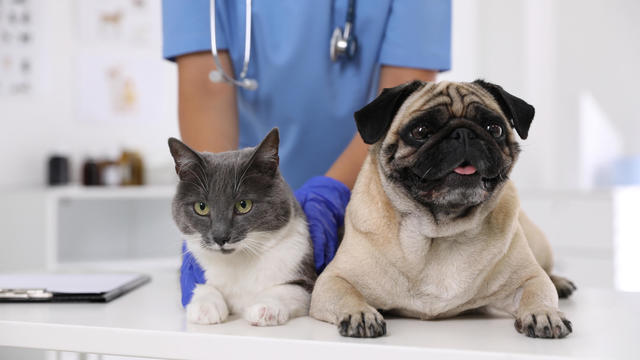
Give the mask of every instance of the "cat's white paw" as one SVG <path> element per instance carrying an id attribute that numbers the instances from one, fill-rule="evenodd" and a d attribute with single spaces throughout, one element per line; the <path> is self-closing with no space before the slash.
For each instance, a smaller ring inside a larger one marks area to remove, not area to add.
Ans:
<path id="1" fill-rule="evenodd" d="M 199 301 L 194 299 L 191 303 L 189 303 L 186 309 L 187 313 L 187 318 L 189 322 L 199 324 L 216 324 L 225 321 L 228 317 L 229 311 L 225 302 L 221 299 L 216 299 L 212 301 Z"/>
<path id="2" fill-rule="evenodd" d="M 187 320 L 192 323 L 201 324 L 216 324 L 225 321 L 229 315 L 229 310 L 225 301 L 222 295 L 214 286 L 206 284 L 198 284 L 194 290 L 192 300 L 187 306 Z"/>
<path id="3" fill-rule="evenodd" d="M 289 318 L 289 311 L 284 307 L 278 304 L 257 303 L 245 309 L 244 315 L 245 319 L 252 325 L 257 326 L 271 326 L 280 325 L 286 323 Z"/>

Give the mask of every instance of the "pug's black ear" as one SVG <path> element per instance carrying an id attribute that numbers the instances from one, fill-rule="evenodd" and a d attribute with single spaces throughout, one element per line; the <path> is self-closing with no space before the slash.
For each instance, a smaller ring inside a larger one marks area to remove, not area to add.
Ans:
<path id="1" fill-rule="evenodd" d="M 425 85 L 423 81 L 415 80 L 411 82 L 391 88 L 385 88 L 380 95 L 367 105 L 355 113 L 354 115 L 358 131 L 366 144 L 372 144 L 383 138 L 390 126 L 392 121 L 400 107 L 411 94 L 418 89 Z"/>
<path id="2" fill-rule="evenodd" d="M 526 139 L 528 136 L 528 132 L 535 113 L 534 107 L 518 97 L 512 95 L 503 89 L 501 86 L 484 81 L 479 79 L 473 82 L 488 91 L 495 99 L 498 103 L 506 117 L 511 120 L 513 126 L 522 139 Z"/>

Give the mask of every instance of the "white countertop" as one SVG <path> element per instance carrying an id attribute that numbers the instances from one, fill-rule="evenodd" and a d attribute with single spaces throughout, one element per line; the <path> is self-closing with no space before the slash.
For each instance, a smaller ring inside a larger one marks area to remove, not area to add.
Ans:
<path id="1" fill-rule="evenodd" d="M 0 304 L 0 346 L 8 346 L 163 358 L 190 359 L 211 359 L 229 355 L 236 359 L 259 355 L 262 359 L 278 358 L 328 359 L 351 356 L 386 359 L 393 356 L 409 359 L 435 355 L 440 359 L 506 359 L 561 358 L 640 359 L 638 339 L 640 332 L 640 293 L 625 293 L 592 289 L 579 289 L 571 300 L 561 300 L 560 307 L 573 323 L 574 333 L 567 338 L 559 340 L 531 339 L 515 332 L 512 318 L 484 317 L 477 316 L 436 321 L 422 321 L 410 319 L 388 319 L 388 336 L 376 339 L 353 339 L 340 337 L 335 326 L 306 317 L 292 320 L 284 326 L 265 328 L 253 327 L 235 316 L 225 324 L 206 326 L 187 324 L 184 311 L 180 305 L 177 270 L 152 273 L 152 282 L 108 304 Z"/>

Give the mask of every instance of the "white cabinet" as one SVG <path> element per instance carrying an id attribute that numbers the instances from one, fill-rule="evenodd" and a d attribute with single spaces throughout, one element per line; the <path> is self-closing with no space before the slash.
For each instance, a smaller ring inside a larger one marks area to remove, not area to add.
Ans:
<path id="1" fill-rule="evenodd" d="M 637 259 L 640 251 L 640 187 L 629 186 L 591 192 L 571 191 L 521 191 L 521 202 L 523 208 L 548 236 L 554 251 L 556 273 L 573 279 L 579 287 L 598 287 L 613 288 L 625 291 L 640 291 L 640 263 Z"/>
<path id="2" fill-rule="evenodd" d="M 96 267 L 113 265 L 117 268 L 128 268 L 153 265 L 169 265 L 177 267 L 180 261 L 180 235 L 171 218 L 171 200 L 175 190 L 173 186 L 153 187 L 101 188 L 67 187 L 11 192 L 4 191 L 0 203 L 0 271 L 37 268 L 50 269 L 69 267 Z M 580 287 L 601 287 L 640 291 L 640 263 L 636 262 L 640 225 L 634 221 L 640 211 L 640 188 L 630 187 L 596 192 L 562 191 L 520 191 L 522 207 L 548 236 L 554 251 L 556 273 L 569 277 Z"/>
<path id="3" fill-rule="evenodd" d="M 92 188 L 70 186 L 4 193 L 0 202 L 0 216 L 2 220 L 0 228 L 0 270 L 35 269 L 54 269 L 87 265 L 94 266 L 101 263 L 124 262 L 132 265 L 154 263 L 180 263 L 180 235 L 172 221 L 170 204 L 175 188 L 171 186 L 153 187 Z"/>
<path id="4" fill-rule="evenodd" d="M 554 273 L 567 277 L 574 281 L 578 287 L 595 287 L 614 288 L 614 243 L 613 220 L 615 203 L 612 191 L 592 192 L 588 193 L 576 191 L 521 191 L 520 195 L 522 208 L 530 217 L 546 234 L 553 248 L 554 262 Z"/>

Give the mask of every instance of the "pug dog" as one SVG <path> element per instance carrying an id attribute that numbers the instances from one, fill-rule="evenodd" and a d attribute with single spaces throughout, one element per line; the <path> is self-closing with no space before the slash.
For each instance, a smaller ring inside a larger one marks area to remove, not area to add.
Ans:
<path id="1" fill-rule="evenodd" d="M 386 324 L 380 312 L 422 319 L 440 319 L 477 309 L 496 308 L 514 315 L 516 331 L 531 337 L 562 338 L 572 332 L 572 323 L 558 310 L 558 296 L 567 297 L 577 288 L 571 281 L 551 274 L 552 258 L 550 246 L 544 235 L 521 210 L 516 189 L 508 177 L 517 159 L 520 150 L 515 133 L 525 140 L 535 113 L 532 106 L 495 84 L 478 80 L 470 83 L 443 82 L 431 83 L 416 81 L 383 91 L 376 99 L 354 114 L 358 131 L 370 148 L 353 190 L 346 212 L 344 238 L 333 260 L 319 277 L 312 295 L 310 315 L 317 319 L 336 324 L 341 335 L 352 337 L 378 337 L 386 334 Z"/>

